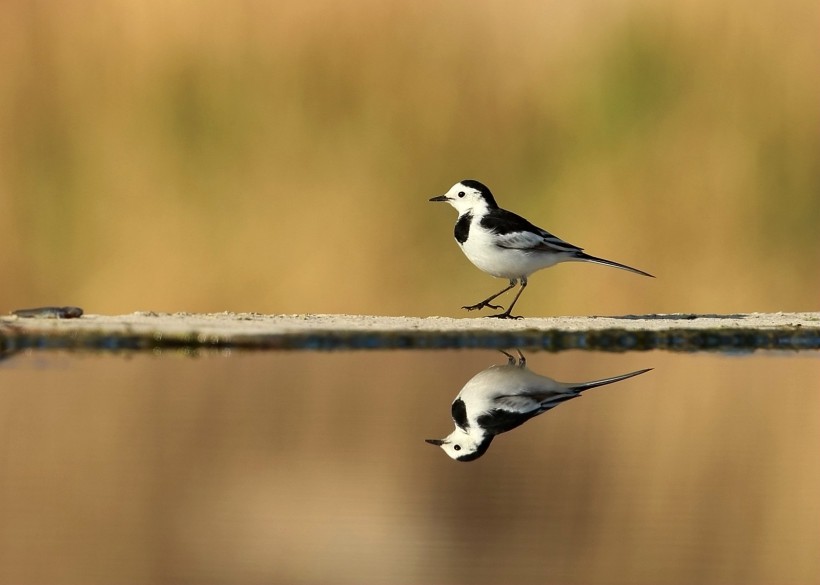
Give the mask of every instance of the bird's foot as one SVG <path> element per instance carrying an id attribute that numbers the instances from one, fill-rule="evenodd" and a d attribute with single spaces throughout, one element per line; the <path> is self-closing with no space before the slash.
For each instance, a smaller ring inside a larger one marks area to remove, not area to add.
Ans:
<path id="1" fill-rule="evenodd" d="M 498 305 L 494 305 L 486 301 L 482 301 L 474 305 L 466 306 L 461 307 L 469 311 L 478 310 L 487 307 L 493 309 L 503 309 L 503 307 Z"/>
<path id="2" fill-rule="evenodd" d="M 508 365 L 517 365 L 522 367 L 526 365 L 526 359 L 522 353 L 519 348 L 515 348 L 518 355 L 518 360 L 511 354 L 506 351 L 502 349 L 499 349 L 500 352 L 505 355 L 508 359 Z"/>
<path id="3" fill-rule="evenodd" d="M 521 316 L 514 316 L 507 312 L 506 312 L 498 314 L 485 316 L 485 318 L 511 319 L 515 319 L 516 320 L 524 318 Z"/>

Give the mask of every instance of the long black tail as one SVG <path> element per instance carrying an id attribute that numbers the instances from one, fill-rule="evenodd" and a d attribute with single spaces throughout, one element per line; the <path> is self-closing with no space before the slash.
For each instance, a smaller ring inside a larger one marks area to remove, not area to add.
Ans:
<path id="1" fill-rule="evenodd" d="M 645 276 L 654 278 L 654 276 L 648 273 L 632 267 L 612 261 L 590 255 L 579 251 L 574 255 L 574 259 L 580 261 L 585 261 L 613 267 L 625 270 Z"/>

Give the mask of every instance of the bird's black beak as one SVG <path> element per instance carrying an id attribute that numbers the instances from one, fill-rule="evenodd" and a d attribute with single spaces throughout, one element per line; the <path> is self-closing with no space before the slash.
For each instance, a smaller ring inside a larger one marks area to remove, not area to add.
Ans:
<path id="1" fill-rule="evenodd" d="M 440 446 L 444 444 L 444 441 L 440 439 L 426 439 L 425 441 L 430 444 L 437 446 Z"/>
<path id="2" fill-rule="evenodd" d="M 446 195 L 440 195 L 429 199 L 430 202 L 434 202 L 447 201 L 448 199 Z"/>

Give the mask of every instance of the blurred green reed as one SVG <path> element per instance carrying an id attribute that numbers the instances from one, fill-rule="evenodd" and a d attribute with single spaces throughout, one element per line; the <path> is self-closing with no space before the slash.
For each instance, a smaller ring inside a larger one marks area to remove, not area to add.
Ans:
<path id="1" fill-rule="evenodd" d="M 91 313 L 135 310 L 232 310 L 457 314 L 458 307 L 498 286 L 463 259 L 451 239 L 452 210 L 430 207 L 425 200 L 463 178 L 479 178 L 491 186 L 502 203 L 593 253 L 641 267 L 660 276 L 649 285 L 603 269 L 565 266 L 534 277 L 534 293 L 522 302 L 525 314 L 605 312 L 790 310 L 815 309 L 820 255 L 820 141 L 813 11 L 795 0 L 773 7 L 761 0 L 754 5 L 681 2 L 654 8 L 637 3 L 497 6 L 481 2 L 418 6 L 322 2 L 301 6 L 265 6 L 248 3 L 121 3 L 116 6 L 11 2 L 0 6 L 0 246 L 0 265 L 6 285 L 0 293 L 0 311 L 43 302 L 83 304 Z"/>

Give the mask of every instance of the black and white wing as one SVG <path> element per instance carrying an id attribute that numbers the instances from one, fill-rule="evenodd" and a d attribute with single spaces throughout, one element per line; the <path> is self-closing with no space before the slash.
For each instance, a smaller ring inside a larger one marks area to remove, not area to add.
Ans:
<path id="1" fill-rule="evenodd" d="M 493 232 L 497 238 L 496 245 L 503 248 L 516 249 L 526 251 L 546 251 L 571 254 L 581 252 L 582 248 L 571 244 L 536 226 L 517 214 L 501 209 L 496 209 L 481 219 L 481 226 Z"/>
<path id="2" fill-rule="evenodd" d="M 555 390 L 534 389 L 524 394 L 508 395 L 503 395 L 495 398 L 494 402 L 498 407 L 514 411 L 539 414 L 556 406 L 561 403 L 576 397 L 580 396 L 580 392 L 563 389 Z"/>
<path id="3" fill-rule="evenodd" d="M 502 408 L 495 408 L 479 416 L 477 420 L 478 424 L 490 434 L 495 435 L 509 431 L 519 426 L 538 414 L 538 410 L 524 413 L 506 410 Z"/>
<path id="4" fill-rule="evenodd" d="M 504 395 L 494 398 L 494 408 L 478 417 L 478 424 L 494 434 L 502 433 L 514 429 L 535 416 L 544 412 L 565 401 L 576 397 L 581 394 L 570 391 L 564 391 L 533 389 L 533 392 L 510 395 Z"/>
<path id="5" fill-rule="evenodd" d="M 493 232 L 496 237 L 496 245 L 502 248 L 519 250 L 527 252 L 545 252 L 568 256 L 568 259 L 591 262 L 621 269 L 652 278 L 651 274 L 624 264 L 593 256 L 583 252 L 583 248 L 573 245 L 538 227 L 514 213 L 499 208 L 490 211 L 486 216 L 481 219 L 481 226 Z"/>

